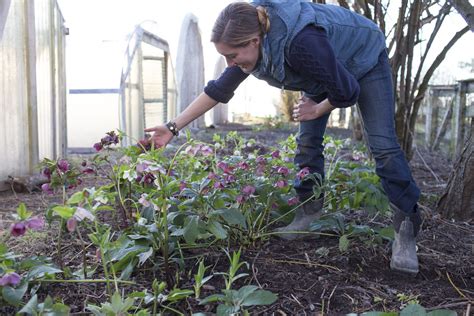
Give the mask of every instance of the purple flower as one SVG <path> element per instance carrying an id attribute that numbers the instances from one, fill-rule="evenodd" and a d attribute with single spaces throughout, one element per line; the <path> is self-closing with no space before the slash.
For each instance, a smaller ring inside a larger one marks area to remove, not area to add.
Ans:
<path id="1" fill-rule="evenodd" d="M 250 185 L 245 186 L 242 190 L 242 194 L 243 193 L 248 196 L 253 194 L 254 192 L 255 194 L 255 187 Z"/>
<path id="2" fill-rule="evenodd" d="M 238 195 L 236 198 L 236 200 L 239 204 L 243 204 L 246 200 L 246 197 L 242 195 Z"/>
<path id="3" fill-rule="evenodd" d="M 41 185 L 41 187 L 42 191 L 49 194 L 53 194 L 53 190 L 50 185 L 49 183 L 45 183 Z"/>
<path id="4" fill-rule="evenodd" d="M 68 161 L 64 159 L 60 159 L 57 164 L 59 170 L 63 172 L 67 172 L 69 170 L 70 166 L 69 162 Z"/>
<path id="5" fill-rule="evenodd" d="M 82 171 L 83 174 L 93 174 L 95 173 L 94 169 L 90 167 L 85 167 L 87 168 L 83 168 Z"/>
<path id="6" fill-rule="evenodd" d="M 47 167 L 42 170 L 42 174 L 49 180 L 51 179 L 51 170 Z"/>
<path id="7" fill-rule="evenodd" d="M 278 188 L 283 188 L 287 186 L 287 182 L 284 180 L 279 180 L 273 185 Z"/>
<path id="8" fill-rule="evenodd" d="M 225 176 L 225 179 L 226 183 L 234 183 L 236 181 L 236 177 L 234 175 L 230 174 L 229 174 Z"/>
<path id="9" fill-rule="evenodd" d="M 244 162 L 246 161 L 242 161 L 238 163 L 238 167 L 243 170 L 249 170 L 250 167 L 249 167 L 248 163 Z"/>
<path id="10" fill-rule="evenodd" d="M 280 158 L 280 152 L 277 150 L 271 153 L 272 158 L 276 158 L 274 159 Z"/>
<path id="11" fill-rule="evenodd" d="M 156 179 L 154 175 L 150 173 L 148 173 L 144 175 L 143 179 L 142 179 L 145 184 L 152 184 L 155 179 Z"/>
<path id="12" fill-rule="evenodd" d="M 297 174 L 298 175 L 296 175 L 299 180 L 303 180 L 309 173 L 309 169 L 308 167 L 304 167 L 304 168 L 300 170 Z"/>
<path id="13" fill-rule="evenodd" d="M 15 237 L 18 237 L 24 235 L 26 231 L 26 226 L 23 222 L 19 222 L 11 225 L 10 230 L 11 235 Z"/>
<path id="14" fill-rule="evenodd" d="M 213 155 L 214 151 L 213 150 L 210 146 L 206 145 L 205 145 L 203 146 L 202 146 L 200 150 L 203 156 L 205 156 L 205 157 Z"/>
<path id="15" fill-rule="evenodd" d="M 299 198 L 297 197 L 293 197 L 288 200 L 288 205 L 291 206 L 297 205 L 299 202 Z"/>
<path id="16" fill-rule="evenodd" d="M 214 188 L 217 189 L 224 189 L 225 187 L 225 186 L 222 182 L 218 181 L 214 183 Z"/>
<path id="17" fill-rule="evenodd" d="M 72 232 L 76 229 L 77 225 L 77 219 L 74 217 L 72 217 L 68 219 L 66 225 L 69 232 Z"/>
<path id="18" fill-rule="evenodd" d="M 277 170 L 278 173 L 284 175 L 282 176 L 287 176 L 289 173 L 289 169 L 286 167 L 279 167 Z"/>
<path id="19" fill-rule="evenodd" d="M 264 156 L 258 156 L 256 159 L 257 163 L 260 164 L 264 165 L 268 162 L 267 161 Z"/>
<path id="20" fill-rule="evenodd" d="M 184 190 L 187 186 L 187 183 L 185 181 L 181 181 L 180 183 L 179 190 L 180 192 Z"/>
<path id="21" fill-rule="evenodd" d="M 233 168 L 231 167 L 226 163 L 221 161 L 221 162 L 218 163 L 217 166 L 219 168 L 225 173 L 232 173 Z"/>
<path id="22" fill-rule="evenodd" d="M 21 277 L 15 272 L 11 272 L 4 275 L 0 278 L 0 286 L 6 286 L 10 285 L 15 286 L 19 284 L 21 280 Z"/>
<path id="23" fill-rule="evenodd" d="M 43 218 L 37 217 L 33 217 L 26 220 L 26 226 L 28 229 L 37 230 L 41 230 L 44 226 L 45 223 Z"/>
<path id="24" fill-rule="evenodd" d="M 146 171 L 149 165 L 145 163 L 139 163 L 138 165 L 137 163 L 136 170 L 138 173 L 142 173 Z"/>
<path id="25" fill-rule="evenodd" d="M 212 180 L 216 180 L 218 179 L 216 174 L 212 172 L 210 172 L 207 177 L 208 179 Z"/>
<path id="26" fill-rule="evenodd" d="M 103 147 L 101 143 L 95 143 L 93 146 L 93 147 L 96 151 L 100 151 L 104 148 Z"/>

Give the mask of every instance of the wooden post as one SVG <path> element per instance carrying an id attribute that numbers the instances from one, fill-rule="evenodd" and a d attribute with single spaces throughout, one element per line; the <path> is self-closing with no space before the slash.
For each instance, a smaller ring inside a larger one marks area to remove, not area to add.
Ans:
<path id="1" fill-rule="evenodd" d="M 458 88 L 454 111 L 454 118 L 453 133 L 454 145 L 453 158 L 455 161 L 461 151 L 464 141 L 464 121 L 465 115 L 466 93 L 466 89 L 467 85 L 463 82 L 459 82 Z"/>
<path id="2" fill-rule="evenodd" d="M 431 146 L 431 141 L 432 121 L 432 111 L 433 95 L 433 91 L 430 86 L 427 91 L 428 96 L 429 97 L 424 100 L 425 105 L 425 143 L 429 146 Z"/>

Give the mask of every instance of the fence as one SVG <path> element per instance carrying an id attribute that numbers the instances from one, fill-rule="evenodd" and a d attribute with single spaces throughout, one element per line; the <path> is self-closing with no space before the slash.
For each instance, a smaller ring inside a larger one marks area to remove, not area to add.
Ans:
<path id="1" fill-rule="evenodd" d="M 465 140 L 469 131 L 470 121 L 474 115 L 474 79 L 460 81 L 456 84 L 452 85 L 431 85 L 428 90 L 422 109 L 422 114 L 418 120 L 416 128 L 417 135 L 422 136 L 422 140 L 427 147 L 431 150 L 439 150 L 454 159 L 458 156 L 462 149 Z"/>

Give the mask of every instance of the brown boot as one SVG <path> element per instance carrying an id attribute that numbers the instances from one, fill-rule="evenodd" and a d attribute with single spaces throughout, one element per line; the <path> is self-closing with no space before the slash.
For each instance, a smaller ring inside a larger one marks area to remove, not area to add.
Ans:
<path id="1" fill-rule="evenodd" d="M 297 232 L 307 232 L 311 223 L 316 220 L 320 217 L 323 206 L 324 199 L 322 198 L 317 200 L 312 200 L 304 204 L 297 209 L 296 209 L 294 218 L 292 222 L 288 225 L 284 227 L 277 228 L 275 231 L 279 233 L 277 236 L 283 239 L 290 240 L 294 240 L 305 235 Z"/>
<path id="2" fill-rule="evenodd" d="M 395 207 L 393 223 L 395 230 L 395 238 L 392 247 L 392 255 L 390 265 L 391 269 L 396 271 L 414 274 L 417 274 L 419 270 L 418 258 L 416 252 L 416 237 L 420 228 L 422 221 L 419 210 L 416 205 L 414 213 L 407 214 Z"/>

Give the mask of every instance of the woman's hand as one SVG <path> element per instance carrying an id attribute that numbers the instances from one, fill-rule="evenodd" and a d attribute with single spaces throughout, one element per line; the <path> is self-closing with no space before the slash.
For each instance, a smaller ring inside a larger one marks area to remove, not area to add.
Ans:
<path id="1" fill-rule="evenodd" d="M 335 107 L 332 106 L 327 99 L 319 103 L 318 103 L 307 97 L 303 96 L 299 99 L 299 103 L 294 106 L 293 113 L 293 118 L 297 121 L 304 121 L 316 119 L 332 111 Z"/>
<path id="2" fill-rule="evenodd" d="M 155 147 L 155 148 L 159 148 L 164 147 L 170 142 L 174 135 L 169 130 L 165 125 L 161 125 L 145 129 L 145 132 L 153 132 L 153 134 L 148 140 L 148 142 L 153 143 Z"/>

